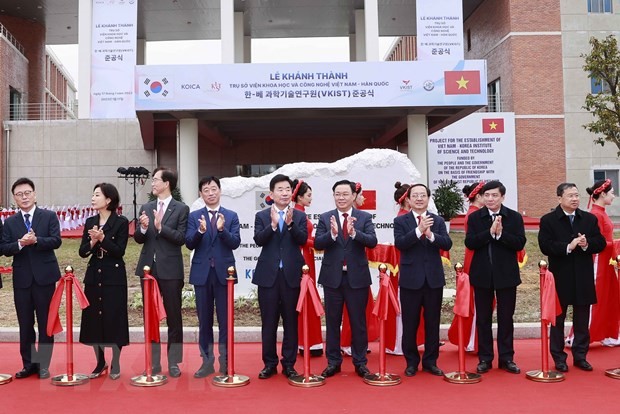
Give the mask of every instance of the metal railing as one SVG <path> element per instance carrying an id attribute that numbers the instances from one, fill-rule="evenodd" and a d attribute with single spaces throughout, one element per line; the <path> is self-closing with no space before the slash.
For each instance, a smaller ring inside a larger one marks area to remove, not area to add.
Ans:
<path id="1" fill-rule="evenodd" d="M 0 36 L 4 37 L 5 38 L 23 55 L 25 55 L 25 51 L 24 48 L 7 29 L 1 23 L 0 25 Z"/>
<path id="2" fill-rule="evenodd" d="M 77 103 L 66 105 L 59 103 L 39 103 L 17 104 L 10 104 L 10 120 L 18 121 L 21 120 L 62 120 L 77 119 Z"/>

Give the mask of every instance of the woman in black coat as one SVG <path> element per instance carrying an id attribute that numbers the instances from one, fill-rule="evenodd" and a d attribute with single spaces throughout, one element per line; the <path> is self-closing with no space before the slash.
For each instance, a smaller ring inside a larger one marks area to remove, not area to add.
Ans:
<path id="1" fill-rule="evenodd" d="M 108 366 L 105 360 L 104 347 L 108 346 L 112 347 L 113 353 L 109 378 L 116 380 L 120 377 L 120 352 L 122 347 L 129 344 L 127 277 L 123 258 L 128 240 L 128 219 L 115 213 L 120 201 L 119 192 L 111 183 L 99 183 L 94 188 L 91 204 L 98 212 L 97 216 L 90 217 L 86 221 L 79 253 L 81 257 L 90 257 L 84 281 L 85 290 L 90 306 L 83 310 L 81 321 L 80 342 L 94 347 L 97 364 L 90 377 L 96 378 L 107 372 Z"/>

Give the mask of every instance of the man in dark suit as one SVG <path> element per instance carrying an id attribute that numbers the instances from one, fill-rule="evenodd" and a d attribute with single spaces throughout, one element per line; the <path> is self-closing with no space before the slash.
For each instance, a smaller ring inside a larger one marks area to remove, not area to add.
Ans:
<path id="1" fill-rule="evenodd" d="M 13 281 L 15 306 L 19 325 L 20 349 L 23 365 L 23 369 L 14 375 L 18 379 L 25 378 L 38 372 L 39 378 L 50 378 L 49 367 L 52 354 L 54 338 L 47 335 L 47 323 L 49 307 L 55 288 L 55 283 L 60 279 L 60 271 L 54 250 L 60 247 L 62 243 L 58 218 L 55 213 L 36 207 L 36 195 L 34 182 L 27 178 L 20 178 L 12 186 L 11 190 L 20 212 L 6 219 L 2 233 L 2 253 L 8 256 L 13 256 Z M 35 346 L 36 337 L 34 329 L 35 315 L 37 320 L 39 340 L 38 350 Z"/>
<path id="2" fill-rule="evenodd" d="M 424 324 L 425 336 L 422 363 L 423 370 L 437 376 L 443 376 L 443 371 L 436 366 L 439 353 L 439 338 L 440 318 L 445 278 L 440 250 L 448 251 L 452 246 L 452 242 L 447 232 L 444 220 L 440 217 L 427 211 L 431 191 L 423 184 L 413 184 L 409 189 L 407 194 L 412 209 L 410 213 L 399 216 L 394 219 L 394 242 L 400 253 L 400 266 L 399 280 L 403 327 L 402 348 L 407 364 L 405 375 L 412 376 L 416 374 L 420 360 L 416 335 L 420 321 L 420 314 L 424 308 Z"/>
<path id="3" fill-rule="evenodd" d="M 332 189 L 336 205 L 336 209 L 323 213 L 320 217 L 315 237 L 315 250 L 324 250 L 318 283 L 323 286 L 326 309 L 326 354 L 328 365 L 321 374 L 325 377 L 330 377 L 341 371 L 342 356 L 340 350 L 340 329 L 343 311 L 343 306 L 347 307 L 350 321 L 352 358 L 356 373 L 362 377 L 369 374 L 366 354 L 368 343 L 365 311 L 368 298 L 368 290 L 372 284 L 366 252 L 367 247 L 372 248 L 378 245 L 371 214 L 352 208 L 357 195 L 355 183 L 348 180 L 342 180 L 335 183 Z"/>
<path id="4" fill-rule="evenodd" d="M 152 183 L 152 192 L 157 199 L 142 205 L 139 220 L 139 227 L 135 230 L 134 237 L 136 242 L 143 245 L 136 270 L 136 275 L 143 276 L 143 266 L 150 266 L 152 275 L 157 279 L 167 317 L 168 333 L 168 369 L 171 377 L 178 377 L 182 374 L 178 365 L 182 361 L 183 353 L 183 332 L 181 308 L 182 296 L 182 290 L 184 283 L 184 268 L 182 250 L 184 244 L 189 208 L 184 204 L 172 198 L 172 192 L 176 187 L 178 179 L 177 173 L 169 169 L 160 167 L 153 172 Z M 161 343 L 153 343 L 152 362 L 153 375 L 161 372 Z"/>
<path id="5" fill-rule="evenodd" d="M 282 358 L 283 374 L 289 378 L 298 375 L 294 367 L 298 346 L 298 318 L 296 307 L 300 290 L 300 283 L 304 261 L 300 248 L 307 242 L 307 218 L 304 213 L 289 206 L 292 196 L 292 181 L 286 175 L 278 174 L 270 180 L 270 196 L 274 203 L 271 207 L 258 212 L 255 217 L 254 238 L 255 243 L 262 248 L 257 263 L 252 282 L 258 286 L 258 297 L 261 316 L 262 356 L 264 367 L 259 374 L 259 379 L 266 379 L 277 373 L 278 358 L 276 346 L 278 322 L 281 316 L 283 327 Z"/>
<path id="6" fill-rule="evenodd" d="M 555 209 L 541 218 L 538 239 L 541 252 L 548 256 L 549 269 L 553 274 L 556 288 L 562 309 L 562 314 L 556 317 L 556 324 L 550 328 L 550 351 L 555 362 L 556 369 L 561 372 L 568 372 L 567 354 L 564 350 L 564 323 L 568 304 L 573 306 L 573 320 L 574 340 L 571 348 L 574 366 L 586 371 L 592 371 L 592 367 L 586 359 L 590 341 L 589 324 L 590 306 L 596 303 L 596 294 L 594 278 L 593 255 L 604 250 L 606 242 L 599 229 L 596 216 L 579 209 L 579 191 L 574 183 L 562 183 L 556 188 L 559 204 Z"/>
<path id="7" fill-rule="evenodd" d="M 217 177 L 209 176 L 201 179 L 199 185 L 199 193 L 205 204 L 204 208 L 190 213 L 186 235 L 186 246 L 194 252 L 191 262 L 189 281 L 194 286 L 199 326 L 199 347 L 203 363 L 193 376 L 197 378 L 203 378 L 214 372 L 214 337 L 213 333 L 214 303 L 219 327 L 219 369 L 221 374 L 227 374 L 227 338 L 228 334 L 227 317 L 228 302 L 227 287 L 228 267 L 236 265 L 233 251 L 240 246 L 240 226 L 237 213 L 220 206 L 221 190 L 220 181 Z"/>
<path id="8" fill-rule="evenodd" d="M 478 373 L 485 373 L 491 368 L 494 357 L 493 347 L 492 324 L 493 303 L 495 298 L 497 305 L 497 342 L 499 367 L 511 373 L 518 374 L 520 370 L 514 361 L 514 348 L 513 343 L 514 335 L 513 318 L 516 302 L 516 288 L 521 282 L 517 254 L 524 247 L 526 240 L 523 219 L 519 213 L 503 205 L 506 189 L 500 181 L 490 181 L 484 185 L 480 191 L 484 199 L 485 207 L 469 215 L 465 244 L 467 248 L 474 251 L 470 271 L 470 282 L 474 289 L 476 316 L 476 326 L 478 330 L 479 355 Z"/>

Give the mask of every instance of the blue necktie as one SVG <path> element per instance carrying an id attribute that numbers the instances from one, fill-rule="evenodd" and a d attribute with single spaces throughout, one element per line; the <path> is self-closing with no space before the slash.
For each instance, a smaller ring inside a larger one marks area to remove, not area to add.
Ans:
<path id="1" fill-rule="evenodd" d="M 279 216 L 279 220 L 278 224 L 280 232 L 283 230 L 284 224 L 284 211 L 280 211 L 278 212 Z"/>
<path id="2" fill-rule="evenodd" d="M 28 232 L 30 232 L 31 228 L 30 214 L 25 214 L 24 216 L 25 220 L 24 221 L 27 231 Z"/>

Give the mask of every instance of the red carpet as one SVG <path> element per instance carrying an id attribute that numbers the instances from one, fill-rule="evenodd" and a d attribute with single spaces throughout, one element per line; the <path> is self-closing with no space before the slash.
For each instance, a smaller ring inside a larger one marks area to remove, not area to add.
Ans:
<path id="1" fill-rule="evenodd" d="M 237 373 L 251 376 L 250 384 L 240 388 L 224 389 L 212 385 L 211 376 L 204 380 L 194 379 L 192 375 L 200 364 L 197 345 L 185 345 L 185 361 L 181 366 L 183 373 L 179 379 L 170 379 L 168 384 L 153 388 L 139 388 L 130 385 L 129 378 L 144 370 L 143 346 L 135 343 L 124 350 L 121 359 L 123 376 L 116 382 L 106 376 L 77 387 L 57 387 L 35 377 L 14 381 L 0 387 L 2 412 L 26 411 L 107 413 L 112 412 L 162 412 L 169 409 L 179 412 L 216 409 L 220 412 L 247 413 L 346 413 L 417 412 L 450 413 L 489 412 L 524 413 L 552 411 L 557 412 L 610 412 L 617 409 L 619 381 L 604 376 L 605 369 L 620 366 L 620 348 L 592 347 L 588 357 L 595 369 L 588 373 L 570 367 L 564 382 L 552 384 L 535 383 L 524 378 L 525 371 L 540 369 L 539 340 L 518 340 L 516 344 L 516 361 L 524 372 L 519 376 L 495 369 L 484 375 L 481 383 L 469 385 L 455 385 L 421 371 L 413 378 L 403 377 L 401 385 L 390 387 L 376 387 L 367 385 L 354 373 L 350 358 L 345 358 L 342 373 L 328 379 L 325 386 L 307 389 L 290 386 L 282 373 L 267 380 L 257 380 L 257 374 L 262 367 L 259 344 L 236 344 Z M 0 372 L 15 374 L 20 368 L 18 344 L 3 342 L 0 346 Z M 75 348 L 75 372 L 89 373 L 94 365 L 94 356 L 90 348 L 77 344 Z M 439 365 L 445 372 L 457 370 L 457 352 L 454 346 L 447 344 L 440 351 Z M 52 376 L 65 372 L 65 345 L 60 343 L 55 349 L 51 370 Z M 403 357 L 388 356 L 388 371 L 402 375 L 405 365 Z M 378 343 L 372 343 L 368 366 L 373 372 L 378 370 Z M 320 373 L 325 366 L 325 358 L 312 358 L 313 373 Z M 475 369 L 476 355 L 467 355 L 467 364 L 470 371 Z M 301 369 L 303 363 L 300 357 L 295 368 Z"/>

